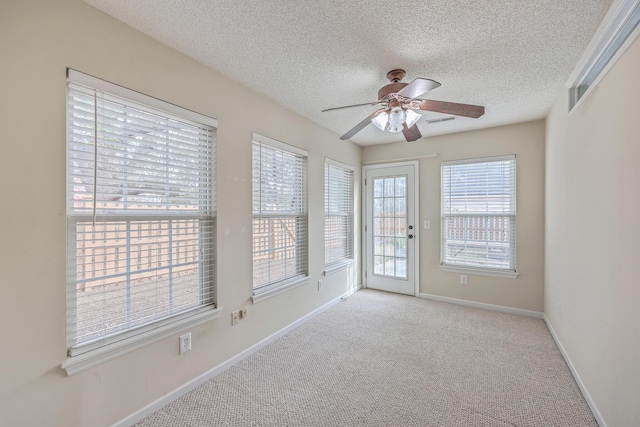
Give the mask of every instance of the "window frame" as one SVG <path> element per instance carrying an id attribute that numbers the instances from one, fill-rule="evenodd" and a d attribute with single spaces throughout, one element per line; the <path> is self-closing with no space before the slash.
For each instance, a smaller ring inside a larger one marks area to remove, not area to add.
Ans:
<path id="1" fill-rule="evenodd" d="M 355 262 L 354 255 L 354 177 L 354 167 L 325 157 L 325 202 L 324 211 L 325 227 L 324 231 L 325 255 L 325 266 L 324 275 L 326 275 L 349 266 Z M 327 262 L 327 258 L 326 251 L 329 237 L 327 233 L 327 218 L 340 217 L 346 220 L 348 230 L 346 248 L 346 256 Z M 347 209 L 346 213 L 329 212 L 328 202 L 330 199 L 329 192 L 332 187 L 330 181 L 329 168 L 334 168 L 347 175 L 348 194 L 337 195 L 342 205 L 346 201 Z"/>
<path id="2" fill-rule="evenodd" d="M 611 6 L 574 71 L 569 78 L 566 84 L 568 91 L 568 113 L 576 110 L 589 95 L 600 81 L 604 77 L 626 50 L 640 34 L 640 0 L 616 0 Z"/>
<path id="3" fill-rule="evenodd" d="M 493 157 L 445 161 L 441 163 L 441 232 L 440 267 L 441 271 L 466 273 L 498 277 L 517 278 L 519 274 L 517 270 L 517 213 L 516 209 L 517 193 L 517 164 L 515 155 L 506 155 Z M 511 203 L 514 209 L 512 213 L 504 212 L 497 214 L 468 213 L 454 214 L 445 212 L 445 191 L 444 187 L 445 183 L 444 177 L 445 171 L 445 167 L 459 165 L 496 162 L 501 161 L 513 161 L 513 178 L 511 192 Z M 445 262 L 446 234 L 447 230 L 445 224 L 446 219 L 452 217 L 466 217 L 473 216 L 480 217 L 497 216 L 510 218 L 510 236 L 509 249 L 511 264 L 510 268 L 499 268 L 485 267 L 469 264 L 454 264 Z"/>
<path id="4" fill-rule="evenodd" d="M 95 203 L 93 214 L 71 206 L 74 191 L 71 155 L 71 147 L 79 143 L 72 142 L 71 129 L 77 125 L 71 123 L 72 118 L 68 112 L 66 119 L 67 125 L 67 163 L 66 167 L 67 181 L 67 287 L 67 358 L 61 365 L 68 375 L 72 375 L 177 333 L 183 330 L 211 320 L 219 316 L 221 311 L 216 302 L 215 263 L 216 225 L 215 200 L 215 138 L 211 140 L 211 159 L 208 168 L 210 192 L 199 196 L 200 204 L 204 197 L 208 206 L 207 215 L 200 212 L 190 215 L 189 220 L 198 216 L 199 224 L 197 241 L 202 243 L 204 234 L 209 233 L 210 248 L 204 248 L 197 256 L 200 270 L 208 273 L 199 275 L 198 288 L 206 287 L 206 298 L 198 305 L 164 316 L 155 315 L 151 321 L 135 323 L 118 331 L 77 343 L 76 322 L 78 276 L 77 269 L 78 245 L 76 224 L 105 224 L 104 232 L 97 234 L 91 242 L 101 248 L 106 258 L 107 238 L 106 223 L 113 222 L 125 225 L 125 230 L 132 230 L 125 237 L 127 271 L 135 259 L 130 253 L 134 245 L 129 238 L 129 234 L 135 234 L 132 224 L 136 222 L 183 221 L 187 219 L 182 215 L 158 215 L 150 213 L 132 214 L 104 213 L 96 214 Z M 217 120 L 72 69 L 67 69 L 67 87 L 82 87 L 104 93 L 105 98 L 120 99 L 127 105 L 134 104 L 143 112 L 152 111 L 166 117 L 195 123 L 217 129 Z M 67 104 L 72 101 L 67 94 Z"/>
<path id="5" fill-rule="evenodd" d="M 300 148 L 265 136 L 254 132 L 252 142 L 252 269 L 252 284 L 252 302 L 256 303 L 280 294 L 294 288 L 305 284 L 309 282 L 308 247 L 309 234 L 308 229 L 308 151 Z M 281 279 L 268 282 L 257 287 L 255 285 L 256 263 L 255 254 L 263 250 L 257 251 L 255 246 L 256 242 L 254 229 L 256 220 L 266 219 L 270 220 L 274 218 L 295 218 L 297 223 L 302 222 L 296 225 L 296 234 L 300 226 L 303 230 L 304 236 L 300 237 L 301 243 L 296 242 L 295 250 L 303 257 L 301 267 L 302 271 L 296 271 L 296 274 Z M 260 162 L 257 166 L 254 151 L 256 146 L 260 147 L 265 146 L 269 149 L 282 152 L 289 156 L 293 155 L 301 160 L 303 177 L 299 177 L 301 184 L 298 188 L 301 192 L 297 194 L 301 203 L 296 207 L 301 208 L 302 212 L 274 213 L 262 210 L 262 186 L 257 193 L 255 187 L 257 178 L 262 183 L 262 159 L 257 160 Z M 256 209 L 256 196 L 259 192 L 259 205 Z M 254 176 L 256 169 L 260 171 L 260 177 Z"/>

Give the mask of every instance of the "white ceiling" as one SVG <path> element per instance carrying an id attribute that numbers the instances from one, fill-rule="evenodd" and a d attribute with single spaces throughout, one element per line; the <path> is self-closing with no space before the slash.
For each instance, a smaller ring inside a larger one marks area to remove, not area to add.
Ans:
<path id="1" fill-rule="evenodd" d="M 443 85 L 421 98 L 486 106 L 486 114 L 478 119 L 460 117 L 446 122 L 427 124 L 426 120 L 447 116 L 425 111 L 419 127 L 424 137 L 544 118 L 610 5 L 611 0 L 397 0 L 393 2 L 378 0 L 136 0 L 84 0 L 90 4 L 163 43 L 184 53 L 224 75 L 335 132 L 338 138 L 374 111 L 377 107 L 367 106 L 322 113 L 326 108 L 377 101 L 377 90 L 388 82 L 385 73 L 398 67 L 407 71 L 405 83 L 419 77 L 435 79 Z M 370 145 L 404 140 L 403 134 L 384 133 L 371 124 L 351 140 L 361 145 Z"/>

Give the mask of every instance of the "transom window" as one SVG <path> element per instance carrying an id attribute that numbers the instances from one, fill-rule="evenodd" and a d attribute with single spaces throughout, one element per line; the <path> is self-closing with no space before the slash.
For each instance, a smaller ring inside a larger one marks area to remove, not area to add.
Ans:
<path id="1" fill-rule="evenodd" d="M 215 120 L 180 108 L 69 69 L 67 97 L 67 336 L 69 357 L 155 329 L 165 324 L 215 308 L 214 282 L 215 238 Z"/>
<path id="2" fill-rule="evenodd" d="M 584 96 L 588 93 L 590 88 L 595 86 L 606 73 L 639 33 L 640 19 L 640 0 L 625 0 L 618 3 L 618 7 L 614 14 L 610 12 L 600 26 L 605 29 L 596 33 L 597 41 L 589 46 L 591 53 L 584 61 L 579 70 L 575 71 L 570 79 L 569 100 L 569 110 L 573 109 Z"/>
<path id="3" fill-rule="evenodd" d="M 514 272 L 516 267 L 516 192 L 515 179 L 516 164 L 515 155 L 496 158 L 443 162 L 441 167 L 442 199 L 442 246 L 441 253 L 443 266 Z"/>

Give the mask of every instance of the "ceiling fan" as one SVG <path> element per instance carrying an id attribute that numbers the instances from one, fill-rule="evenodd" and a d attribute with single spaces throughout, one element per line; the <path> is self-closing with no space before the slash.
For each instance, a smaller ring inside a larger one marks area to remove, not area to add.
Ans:
<path id="1" fill-rule="evenodd" d="M 412 110 L 420 110 L 438 112 L 473 118 L 477 118 L 483 115 L 485 111 L 484 107 L 473 105 L 430 100 L 416 99 L 421 95 L 440 86 L 440 83 L 430 79 L 417 78 L 410 83 L 401 83 L 407 72 L 400 69 L 395 69 L 386 74 L 391 83 L 384 86 L 378 91 L 378 101 L 327 109 L 322 112 L 367 105 L 377 106 L 381 107 L 370 115 L 340 138 L 342 140 L 348 140 L 371 123 L 383 131 L 394 132 L 402 132 L 408 142 L 414 141 L 422 137 L 416 124 L 422 116 Z"/>

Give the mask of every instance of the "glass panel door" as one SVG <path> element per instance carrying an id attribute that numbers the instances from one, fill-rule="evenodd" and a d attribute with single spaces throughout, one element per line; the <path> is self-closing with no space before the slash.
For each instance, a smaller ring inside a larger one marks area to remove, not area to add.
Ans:
<path id="1" fill-rule="evenodd" d="M 411 295 L 415 295 L 415 269 L 416 235 L 414 226 L 415 214 L 415 194 L 417 162 L 404 164 L 368 166 L 364 168 L 365 184 L 365 217 L 366 287 Z"/>

